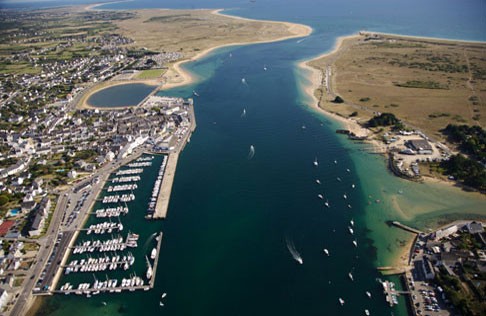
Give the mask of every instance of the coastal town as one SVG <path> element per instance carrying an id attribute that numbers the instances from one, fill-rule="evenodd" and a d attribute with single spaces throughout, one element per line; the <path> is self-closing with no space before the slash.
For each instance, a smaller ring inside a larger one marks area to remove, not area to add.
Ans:
<path id="1" fill-rule="evenodd" d="M 0 202 L 1 206 L 0 233 L 2 248 L 0 259 L 0 273 L 2 277 L 0 309 L 12 315 L 24 314 L 33 295 L 43 295 L 68 289 L 69 285 L 56 285 L 64 271 L 98 271 L 106 260 L 65 263 L 71 252 L 81 252 L 74 245 L 99 194 L 105 190 L 113 195 L 103 197 L 107 207 L 94 211 L 97 218 L 120 218 L 128 213 L 127 203 L 135 199 L 136 182 L 127 182 L 152 163 L 143 155 L 156 154 L 165 157 L 154 187 L 152 201 L 147 207 L 146 218 L 165 218 L 178 154 L 184 147 L 195 127 L 193 100 L 155 95 L 156 90 L 134 107 L 113 110 L 79 107 L 86 92 L 104 82 L 128 82 L 141 72 L 156 69 L 160 74 L 166 64 L 184 57 L 180 52 L 157 53 L 142 49 L 136 50 L 126 47 L 134 41 L 112 31 L 105 25 L 87 32 L 74 33 L 60 32 L 39 28 L 39 23 L 49 20 L 53 24 L 66 18 L 66 12 L 50 11 L 29 12 L 17 11 L 1 11 L 3 21 L 23 21 L 23 32 L 2 31 L 2 41 L 14 45 L 22 45 L 25 49 L 2 48 L 0 58 L 2 67 L 0 92 L 1 140 Z M 72 24 L 83 24 L 88 20 L 94 23 L 130 17 L 130 13 L 94 12 L 67 19 Z M 134 288 L 148 289 L 155 278 L 158 254 L 151 256 L 153 271 L 144 286 L 141 278 L 131 278 L 118 284 L 126 290 Z M 92 251 L 114 251 L 136 246 L 136 234 L 128 235 L 123 245 L 93 245 Z M 122 231 L 122 224 L 106 221 L 92 226 L 93 234 Z M 110 263 L 112 269 L 131 266 L 136 258 L 121 251 Z M 110 175 L 123 166 L 138 166 L 131 172 L 109 180 L 110 186 L 103 188 Z M 99 291 L 103 286 L 112 292 L 118 289 L 114 280 L 92 287 L 92 292 Z M 89 293 L 85 286 L 80 286 L 81 293 Z M 156 249 L 160 250 L 161 234 Z M 165 173 L 166 169 L 173 173 L 169 177 Z"/>
<path id="2" fill-rule="evenodd" d="M 416 235 L 409 254 L 408 265 L 405 271 L 401 272 L 404 291 L 391 291 L 384 287 L 384 291 L 391 306 L 397 303 L 396 296 L 405 295 L 408 304 L 412 310 L 414 315 L 479 315 L 484 311 L 485 281 L 483 276 L 486 269 L 486 259 L 485 252 L 486 246 L 484 224 L 478 221 L 456 221 L 434 231 L 425 233 L 395 222 L 392 224 L 409 231 Z"/>

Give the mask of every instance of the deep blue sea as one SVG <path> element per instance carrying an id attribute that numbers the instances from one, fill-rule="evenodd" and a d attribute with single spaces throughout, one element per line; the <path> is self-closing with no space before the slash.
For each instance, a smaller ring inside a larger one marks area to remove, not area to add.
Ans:
<path id="1" fill-rule="evenodd" d="M 155 290 L 119 295 L 102 295 L 92 298 L 55 296 L 46 300 L 39 315 L 363 315 L 366 308 L 374 315 L 407 315 L 403 298 L 397 308 L 388 307 L 381 293 L 376 265 L 387 265 L 396 248 L 410 236 L 387 226 L 385 221 L 399 219 L 405 222 L 423 222 L 439 214 L 454 218 L 465 215 L 484 215 L 484 202 L 475 202 L 454 191 L 447 195 L 450 201 L 444 204 L 443 191 L 436 186 L 412 184 L 389 175 L 382 157 L 369 154 L 365 145 L 352 144 L 334 133 L 339 125 L 306 106 L 311 101 L 302 90 L 307 81 L 305 72 L 297 67 L 297 62 L 311 58 L 331 49 L 337 37 L 365 30 L 434 37 L 481 41 L 486 41 L 486 2 L 445 0 L 419 1 L 388 0 L 290 1 L 135 1 L 106 5 L 105 9 L 164 8 L 227 8 L 226 13 L 251 18 L 288 21 L 310 25 L 315 31 L 305 40 L 292 39 L 274 43 L 224 48 L 184 67 L 201 79 L 192 85 L 162 92 L 167 95 L 191 97 L 194 89 L 201 95 L 195 98 L 197 129 L 180 157 L 167 220 L 146 224 L 142 214 L 129 222 L 133 231 L 144 230 L 144 237 L 163 229 L 164 236 Z M 394 211 L 393 202 L 410 206 L 401 213 Z M 303 260 L 302 266 L 293 257 L 288 247 L 299 253 Z M 159 306 L 159 299 L 162 292 L 168 293 L 163 307 Z M 317 194 L 322 194 L 332 207 L 326 208 Z M 388 198 L 399 191 L 404 192 L 393 201 Z M 348 229 L 351 220 L 355 223 L 353 236 Z M 249 158 L 250 145 L 254 147 L 255 155 Z M 347 302 L 342 307 L 338 302 L 339 296 Z M 373 293 L 373 299 L 366 298 L 365 291 Z M 37 7 L 52 3 L 37 1 Z M 323 248 L 329 249 L 330 257 L 324 255 Z M 320 166 L 312 166 L 317 157 Z M 422 213 L 417 205 L 425 205 Z M 351 271 L 354 281 L 347 276 Z"/>

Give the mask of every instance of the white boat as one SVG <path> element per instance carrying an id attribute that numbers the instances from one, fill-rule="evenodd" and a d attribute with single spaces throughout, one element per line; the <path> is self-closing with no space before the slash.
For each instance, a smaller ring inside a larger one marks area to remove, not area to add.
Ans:
<path id="1" fill-rule="evenodd" d="M 317 157 L 316 157 L 313 163 L 315 167 L 316 166 L 317 167 L 318 166 L 318 162 Z"/>
<path id="2" fill-rule="evenodd" d="M 166 297 L 167 293 L 164 292 L 161 296 L 162 299 Z"/>
<path id="3" fill-rule="evenodd" d="M 355 184 L 353 184 L 350 186 L 354 189 L 355 188 Z"/>
<path id="4" fill-rule="evenodd" d="M 369 316 L 370 314 L 369 310 L 365 309 L 364 313 L 365 311 L 365 315 Z"/>
<path id="5" fill-rule="evenodd" d="M 194 89 L 193 91 L 193 95 L 199 97 L 199 95 Z"/>
<path id="6" fill-rule="evenodd" d="M 245 117 L 246 115 L 246 109 L 244 108 L 242 112 L 241 117 Z"/>
<path id="7" fill-rule="evenodd" d="M 263 68 L 264 71 L 267 71 L 267 67 L 265 65 Z"/>
<path id="8" fill-rule="evenodd" d="M 248 159 L 252 159 L 254 157 L 255 153 L 255 147 L 252 145 L 251 144 L 248 156 Z"/>
<path id="9" fill-rule="evenodd" d="M 350 233 L 350 234 L 354 234 L 354 232 L 352 228 L 350 227 L 348 227 L 348 229 Z"/>
<path id="10" fill-rule="evenodd" d="M 330 205 L 328 201 L 327 199 L 325 203 L 324 203 L 326 207 L 328 207 L 329 209 Z"/>
<path id="11" fill-rule="evenodd" d="M 337 181 L 341 182 L 342 181 L 340 177 L 335 178 L 337 179 Z"/>
<path id="12" fill-rule="evenodd" d="M 246 84 L 246 79 L 244 78 L 242 78 L 241 81 L 243 84 Z"/>
<path id="13" fill-rule="evenodd" d="M 337 164 L 337 160 L 334 160 L 334 164 Z"/>
<path id="14" fill-rule="evenodd" d="M 151 252 L 150 258 L 153 260 L 155 260 L 157 252 L 157 249 L 155 248 L 153 248 Z"/>
<path id="15" fill-rule="evenodd" d="M 318 198 L 323 199 L 323 195 L 322 194 L 318 194 Z"/>
<path id="16" fill-rule="evenodd" d="M 343 194 L 343 198 L 346 199 L 347 199 L 347 195 L 345 194 Z"/>
<path id="17" fill-rule="evenodd" d="M 352 273 L 350 273 L 352 272 L 348 273 L 348 275 L 351 280 L 351 281 L 355 281 L 354 280 Z"/>
<path id="18" fill-rule="evenodd" d="M 342 307 L 344 305 L 345 301 L 341 298 L 339 298 L 339 302 L 341 305 Z"/>
<path id="19" fill-rule="evenodd" d="M 354 221 L 352 218 L 350 221 L 351 226 L 354 226 Z"/>
<path id="20" fill-rule="evenodd" d="M 371 298 L 372 296 L 370 292 L 368 291 L 366 291 L 366 296 L 367 294 L 368 298 Z"/>
<path id="21" fill-rule="evenodd" d="M 146 272 L 146 277 L 149 281 L 151 279 L 153 271 L 151 266 L 149 265 Z"/>
<path id="22" fill-rule="evenodd" d="M 322 184 L 321 183 L 319 179 L 316 179 L 316 183 L 318 184 Z"/>
<path id="23" fill-rule="evenodd" d="M 349 174 L 350 170 L 350 169 L 346 169 L 346 170 Z"/>
<path id="24" fill-rule="evenodd" d="M 328 249 L 325 249 L 323 250 L 326 255 L 329 256 L 329 252 Z"/>
<path id="25" fill-rule="evenodd" d="M 165 305 L 161 302 L 159 302 L 160 307 L 161 306 L 163 306 Z"/>
<path id="26" fill-rule="evenodd" d="M 357 246 L 357 241 L 355 240 L 353 240 L 353 244 L 356 248 Z"/>

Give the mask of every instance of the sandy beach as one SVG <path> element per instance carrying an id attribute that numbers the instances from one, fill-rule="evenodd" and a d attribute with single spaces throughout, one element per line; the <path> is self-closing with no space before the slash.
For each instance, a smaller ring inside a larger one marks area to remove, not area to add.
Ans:
<path id="1" fill-rule="evenodd" d="M 265 41 L 239 42 L 233 42 L 212 47 L 199 53 L 191 58 L 178 61 L 171 65 L 170 65 L 169 69 L 163 77 L 164 84 L 161 90 L 169 89 L 180 86 L 191 84 L 197 81 L 197 77 L 192 74 L 181 67 L 183 64 L 197 60 L 220 48 L 232 46 L 236 46 L 275 42 L 295 38 L 309 36 L 312 32 L 312 28 L 308 26 L 286 22 L 263 20 L 254 20 L 225 14 L 221 13 L 223 9 L 212 10 L 211 14 L 227 17 L 234 19 L 248 21 L 255 21 L 273 23 L 279 23 L 287 26 L 288 30 L 294 35 L 290 35 L 271 40 Z"/>
<path id="2" fill-rule="evenodd" d="M 354 40 L 361 37 L 357 34 L 351 34 L 353 35 L 343 36 L 338 38 L 332 50 L 316 57 L 310 60 L 300 62 L 297 66 L 310 72 L 309 84 L 304 87 L 305 92 L 312 98 L 312 102 L 311 107 L 316 109 L 327 116 L 341 123 L 344 129 L 346 129 L 358 136 L 368 136 L 371 132 L 371 131 L 363 127 L 355 120 L 351 118 L 346 118 L 335 113 L 333 113 L 324 109 L 319 106 L 319 101 L 314 92 L 323 85 L 323 76 L 321 71 L 309 65 L 312 61 L 327 57 L 333 57 L 329 62 L 329 64 L 339 57 L 340 51 L 345 40 Z M 382 150 L 384 150 L 384 146 L 380 143 L 375 141 L 369 141 L 373 146 Z M 332 84 L 331 89 L 332 91 Z"/>

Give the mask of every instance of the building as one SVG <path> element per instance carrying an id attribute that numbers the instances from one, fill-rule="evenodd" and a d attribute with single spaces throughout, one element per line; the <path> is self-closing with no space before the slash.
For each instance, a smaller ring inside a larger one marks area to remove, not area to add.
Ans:
<path id="1" fill-rule="evenodd" d="M 455 225 L 453 225 L 446 228 L 436 231 L 434 240 L 437 241 L 441 239 L 449 236 L 457 232 L 458 231 L 458 227 Z"/>
<path id="2" fill-rule="evenodd" d="M 431 280 L 435 278 L 435 273 L 431 262 L 426 258 L 425 258 L 421 261 L 422 265 L 422 268 L 426 279 Z"/>
<path id="3" fill-rule="evenodd" d="M 6 290 L 0 288 L 0 310 L 2 310 L 6 305 L 8 301 L 8 292 L 7 294 Z"/>
<path id="4" fill-rule="evenodd" d="M 473 221 L 465 225 L 465 229 L 471 234 L 476 234 L 476 233 L 480 234 L 484 232 L 484 227 L 483 229 L 482 223 Z"/>
<path id="5" fill-rule="evenodd" d="M 427 140 L 421 139 L 416 139 L 414 140 L 410 140 L 407 142 L 407 146 L 419 154 L 432 154 L 433 150 L 432 146 L 431 145 Z"/>

